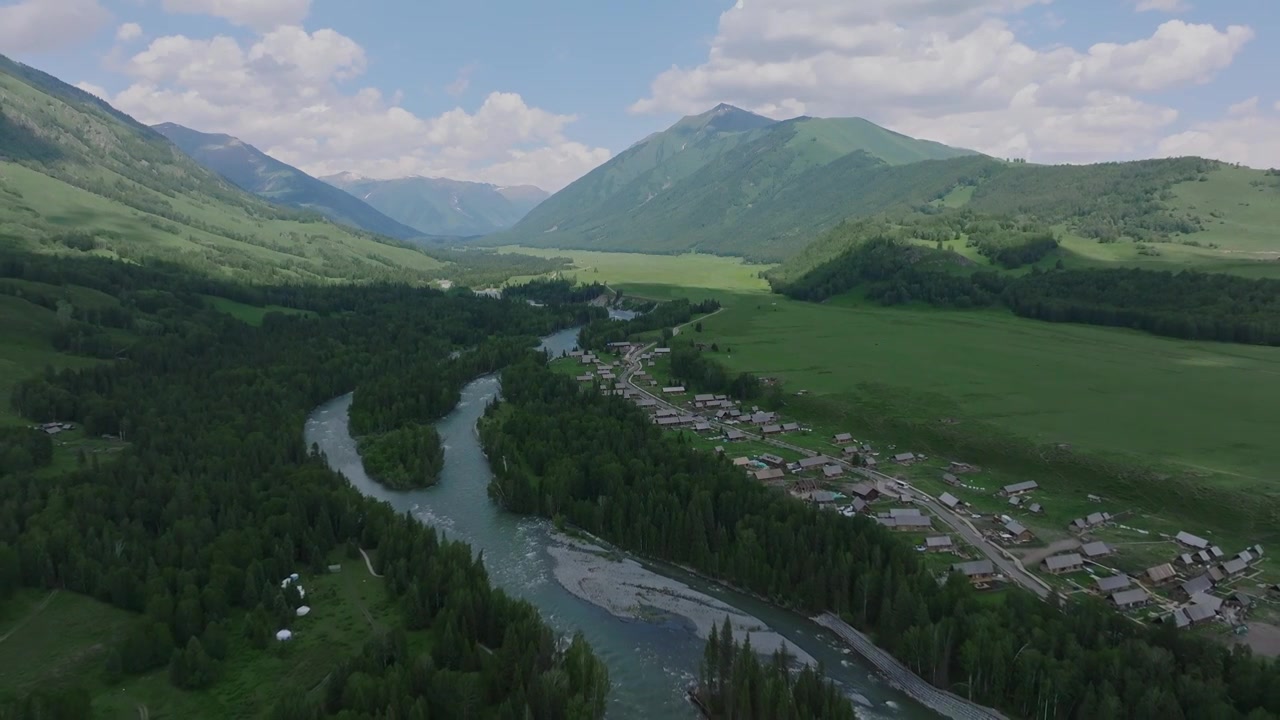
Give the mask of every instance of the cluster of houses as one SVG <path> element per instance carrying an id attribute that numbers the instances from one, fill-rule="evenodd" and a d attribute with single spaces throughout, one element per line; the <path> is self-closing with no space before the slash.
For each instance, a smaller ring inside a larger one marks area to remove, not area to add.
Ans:
<path id="1" fill-rule="evenodd" d="M 66 431 L 75 430 L 75 424 L 68 422 L 49 422 L 34 426 L 33 428 L 49 435 L 56 435 Z"/>

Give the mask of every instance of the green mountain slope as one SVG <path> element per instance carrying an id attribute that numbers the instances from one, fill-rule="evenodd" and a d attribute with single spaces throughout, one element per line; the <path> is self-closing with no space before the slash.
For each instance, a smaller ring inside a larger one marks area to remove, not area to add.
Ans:
<path id="1" fill-rule="evenodd" d="M 446 264 L 414 248 L 367 233 L 337 226 L 315 215 L 279 207 L 240 190 L 185 155 L 160 134 L 97 99 L 42 72 L 0 56 L 0 244 L 49 253 L 91 253 L 141 262 L 160 260 L 183 264 L 212 275 L 273 282 L 386 278 L 417 280 L 448 274 Z"/>
<path id="2" fill-rule="evenodd" d="M 529 186 L 506 189 L 490 184 L 460 181 L 441 178 L 414 177 L 388 180 L 375 180 L 344 173 L 320 178 L 325 182 L 348 193 L 393 219 L 426 235 L 464 237 L 487 234 L 512 226 L 546 196 L 545 191 Z"/>
<path id="3" fill-rule="evenodd" d="M 171 122 L 152 127 L 201 165 L 217 173 L 242 189 L 283 205 L 316 211 L 335 222 L 395 238 L 405 240 L 421 236 L 421 232 L 397 222 L 349 194 L 269 156 L 256 148 L 228 135 L 203 133 Z"/>
<path id="4" fill-rule="evenodd" d="M 782 207 L 776 197 L 804 175 L 844 158 L 860 166 L 887 166 L 974 155 L 969 151 L 902 136 L 859 118 L 797 118 L 779 123 L 723 104 L 703 115 L 685 118 L 664 132 L 651 136 L 547 200 L 509 231 L 487 238 L 485 242 L 565 247 L 660 252 L 704 251 L 773 260 L 789 252 L 772 246 L 786 243 L 789 228 L 771 220 Z M 763 218 L 770 229 L 760 226 Z"/>

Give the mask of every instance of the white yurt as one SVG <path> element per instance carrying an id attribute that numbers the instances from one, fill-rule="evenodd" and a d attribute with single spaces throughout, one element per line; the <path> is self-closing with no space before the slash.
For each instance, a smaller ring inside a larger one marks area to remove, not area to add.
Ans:
<path id="1" fill-rule="evenodd" d="M 281 642 L 288 641 L 292 638 L 292 631 L 285 629 L 281 629 L 276 634 L 276 639 Z"/>
<path id="2" fill-rule="evenodd" d="M 296 614 L 299 618 L 300 617 L 306 616 L 311 610 L 309 606 L 304 606 L 297 607 Z"/>

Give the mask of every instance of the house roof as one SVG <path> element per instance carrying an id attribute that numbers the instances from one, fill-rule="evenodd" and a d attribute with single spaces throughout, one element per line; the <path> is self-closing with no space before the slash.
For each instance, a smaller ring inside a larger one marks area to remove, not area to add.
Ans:
<path id="1" fill-rule="evenodd" d="M 968 576 L 983 575 L 989 575 L 994 574 L 994 563 L 990 560 L 979 560 L 963 563 L 952 564 L 952 570 L 960 572 Z"/>
<path id="2" fill-rule="evenodd" d="M 828 465 L 823 467 L 823 472 L 826 477 L 838 477 L 843 474 L 843 470 L 840 466 L 834 465 Z"/>
<path id="3" fill-rule="evenodd" d="M 1168 563 L 1150 568 L 1145 573 L 1152 582 L 1162 582 L 1174 577 L 1176 573 L 1172 565 Z"/>
<path id="4" fill-rule="evenodd" d="M 1029 532 L 1027 528 L 1016 521 L 1011 520 L 1004 526 L 1007 531 L 1016 536 Z"/>
<path id="5" fill-rule="evenodd" d="M 1224 599 L 1205 593 L 1197 593 L 1190 598 L 1192 604 L 1210 608 L 1215 612 L 1219 610 L 1223 604 Z"/>
<path id="6" fill-rule="evenodd" d="M 766 425 L 762 427 L 761 432 L 768 434 L 773 433 L 781 432 L 781 427 L 778 425 Z"/>
<path id="7" fill-rule="evenodd" d="M 939 497 L 939 501 L 948 508 L 954 508 L 960 503 L 959 499 L 949 493 L 944 493 Z"/>
<path id="8" fill-rule="evenodd" d="M 808 457 L 801 459 L 798 463 L 801 468 L 808 468 L 823 465 L 830 464 L 834 462 L 832 459 L 824 455 L 819 455 L 812 457 Z"/>
<path id="9" fill-rule="evenodd" d="M 1038 483 L 1035 481 L 1026 481 L 1013 484 L 1004 487 L 1002 491 L 1009 493 L 1024 492 L 1038 488 Z"/>
<path id="10" fill-rule="evenodd" d="M 1058 570 L 1083 565 L 1083 558 L 1077 553 L 1068 553 L 1049 557 L 1045 559 L 1045 565 L 1050 570 Z"/>
<path id="11" fill-rule="evenodd" d="M 890 517 L 898 517 L 921 516 L 922 512 L 917 508 L 896 508 L 889 510 Z"/>
<path id="12" fill-rule="evenodd" d="M 1208 575 L 1202 575 L 1182 583 L 1181 588 L 1190 596 L 1194 596 L 1200 593 L 1206 592 L 1212 588 L 1214 583 Z"/>
<path id="13" fill-rule="evenodd" d="M 885 525 L 891 527 L 910 527 L 921 528 L 932 527 L 932 517 L 917 515 L 902 515 L 898 516 L 892 516 L 878 519 Z"/>
<path id="14" fill-rule="evenodd" d="M 818 503 L 827 503 L 832 502 L 836 499 L 836 495 L 834 492 L 823 490 L 809 492 L 809 499 Z"/>
<path id="15" fill-rule="evenodd" d="M 877 492 L 874 487 L 866 483 L 859 483 L 854 485 L 849 489 L 852 494 L 864 498 Z"/>
<path id="16" fill-rule="evenodd" d="M 1226 562 L 1222 564 L 1222 569 L 1230 575 L 1233 575 L 1241 573 L 1248 569 L 1248 564 L 1245 560 L 1238 558 Z"/>
<path id="17" fill-rule="evenodd" d="M 1151 597 L 1146 591 L 1139 588 L 1117 592 L 1111 596 L 1114 603 L 1122 607 L 1148 601 Z"/>
<path id="18" fill-rule="evenodd" d="M 726 438 L 732 440 L 741 439 L 745 437 L 745 435 L 742 431 L 734 429 L 730 429 L 726 434 Z"/>
<path id="19" fill-rule="evenodd" d="M 1213 618 L 1216 614 L 1215 608 L 1207 605 L 1201 605 L 1197 604 L 1186 607 L 1181 610 L 1190 622 L 1199 622 Z"/>
<path id="20" fill-rule="evenodd" d="M 926 547 L 950 547 L 952 544 L 952 537 L 943 535 L 945 536 L 937 536 L 926 538 Z"/>
<path id="21" fill-rule="evenodd" d="M 942 479 L 947 482 L 952 483 L 958 482 L 959 478 L 951 473 L 942 473 Z"/>
<path id="22" fill-rule="evenodd" d="M 798 423 L 784 423 L 781 428 L 785 431 L 791 431 L 798 430 L 800 426 Z"/>
<path id="23" fill-rule="evenodd" d="M 1082 546 L 1081 551 L 1086 557 L 1097 557 L 1110 554 L 1112 552 L 1112 548 L 1104 542 L 1098 541 L 1085 544 Z"/>
<path id="24" fill-rule="evenodd" d="M 708 401 L 715 400 L 715 394 L 697 394 L 694 398 L 694 402 L 704 402 Z"/>
<path id="25" fill-rule="evenodd" d="M 1177 541 L 1186 545 L 1200 549 L 1208 548 L 1209 542 L 1204 539 L 1186 532 L 1180 532 L 1174 537 Z"/>
<path id="26" fill-rule="evenodd" d="M 837 442 L 848 442 L 852 440 L 852 435 L 849 433 L 839 433 L 834 436 L 834 440 Z"/>
<path id="27" fill-rule="evenodd" d="M 915 459 L 915 454 L 910 452 L 902 453 L 895 455 L 893 459 L 900 462 L 907 461 Z"/>
<path id="28" fill-rule="evenodd" d="M 772 468 L 755 471 L 755 478 L 762 481 L 767 480 L 776 479 L 784 477 L 782 469 Z"/>
<path id="29" fill-rule="evenodd" d="M 1109 593 L 1128 588 L 1132 583 L 1132 579 L 1127 575 L 1122 574 L 1108 577 L 1099 577 L 1095 579 L 1099 590 L 1105 593 Z"/>

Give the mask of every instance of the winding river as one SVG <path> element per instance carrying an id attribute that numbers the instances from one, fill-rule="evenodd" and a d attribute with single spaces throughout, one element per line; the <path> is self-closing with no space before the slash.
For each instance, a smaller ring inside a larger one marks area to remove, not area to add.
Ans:
<path id="1" fill-rule="evenodd" d="M 714 618 L 729 613 L 756 626 L 765 625 L 799 655 L 824 663 L 826 674 L 860 702 L 862 718 L 939 718 L 883 681 L 861 659 L 844 648 L 835 637 L 805 618 L 692 576 L 676 568 L 645 562 L 608 562 L 565 541 L 547 521 L 505 513 L 488 499 L 489 467 L 475 431 L 476 422 L 500 388 L 498 378 L 488 375 L 465 386 L 458 406 L 437 425 L 447 453 L 438 485 L 428 489 L 398 493 L 384 488 L 366 476 L 348 426 L 347 412 L 353 397 L 349 394 L 321 405 L 308 418 L 305 434 L 308 445 L 317 444 L 331 465 L 365 495 L 388 502 L 399 511 L 409 511 L 450 538 L 466 542 L 482 554 L 492 581 L 510 594 L 529 600 L 557 632 L 581 631 L 608 667 L 613 684 L 608 717 L 613 720 L 699 717 L 683 697 L 683 691 L 695 678 L 704 646 L 690 619 L 668 612 L 646 613 L 643 619 L 619 616 L 567 588 L 566 578 L 589 578 L 598 582 L 615 567 L 628 577 L 646 576 L 660 586 L 677 588 L 676 596 L 713 607 Z M 575 346 L 576 328 L 545 337 L 542 348 L 556 355 Z"/>

